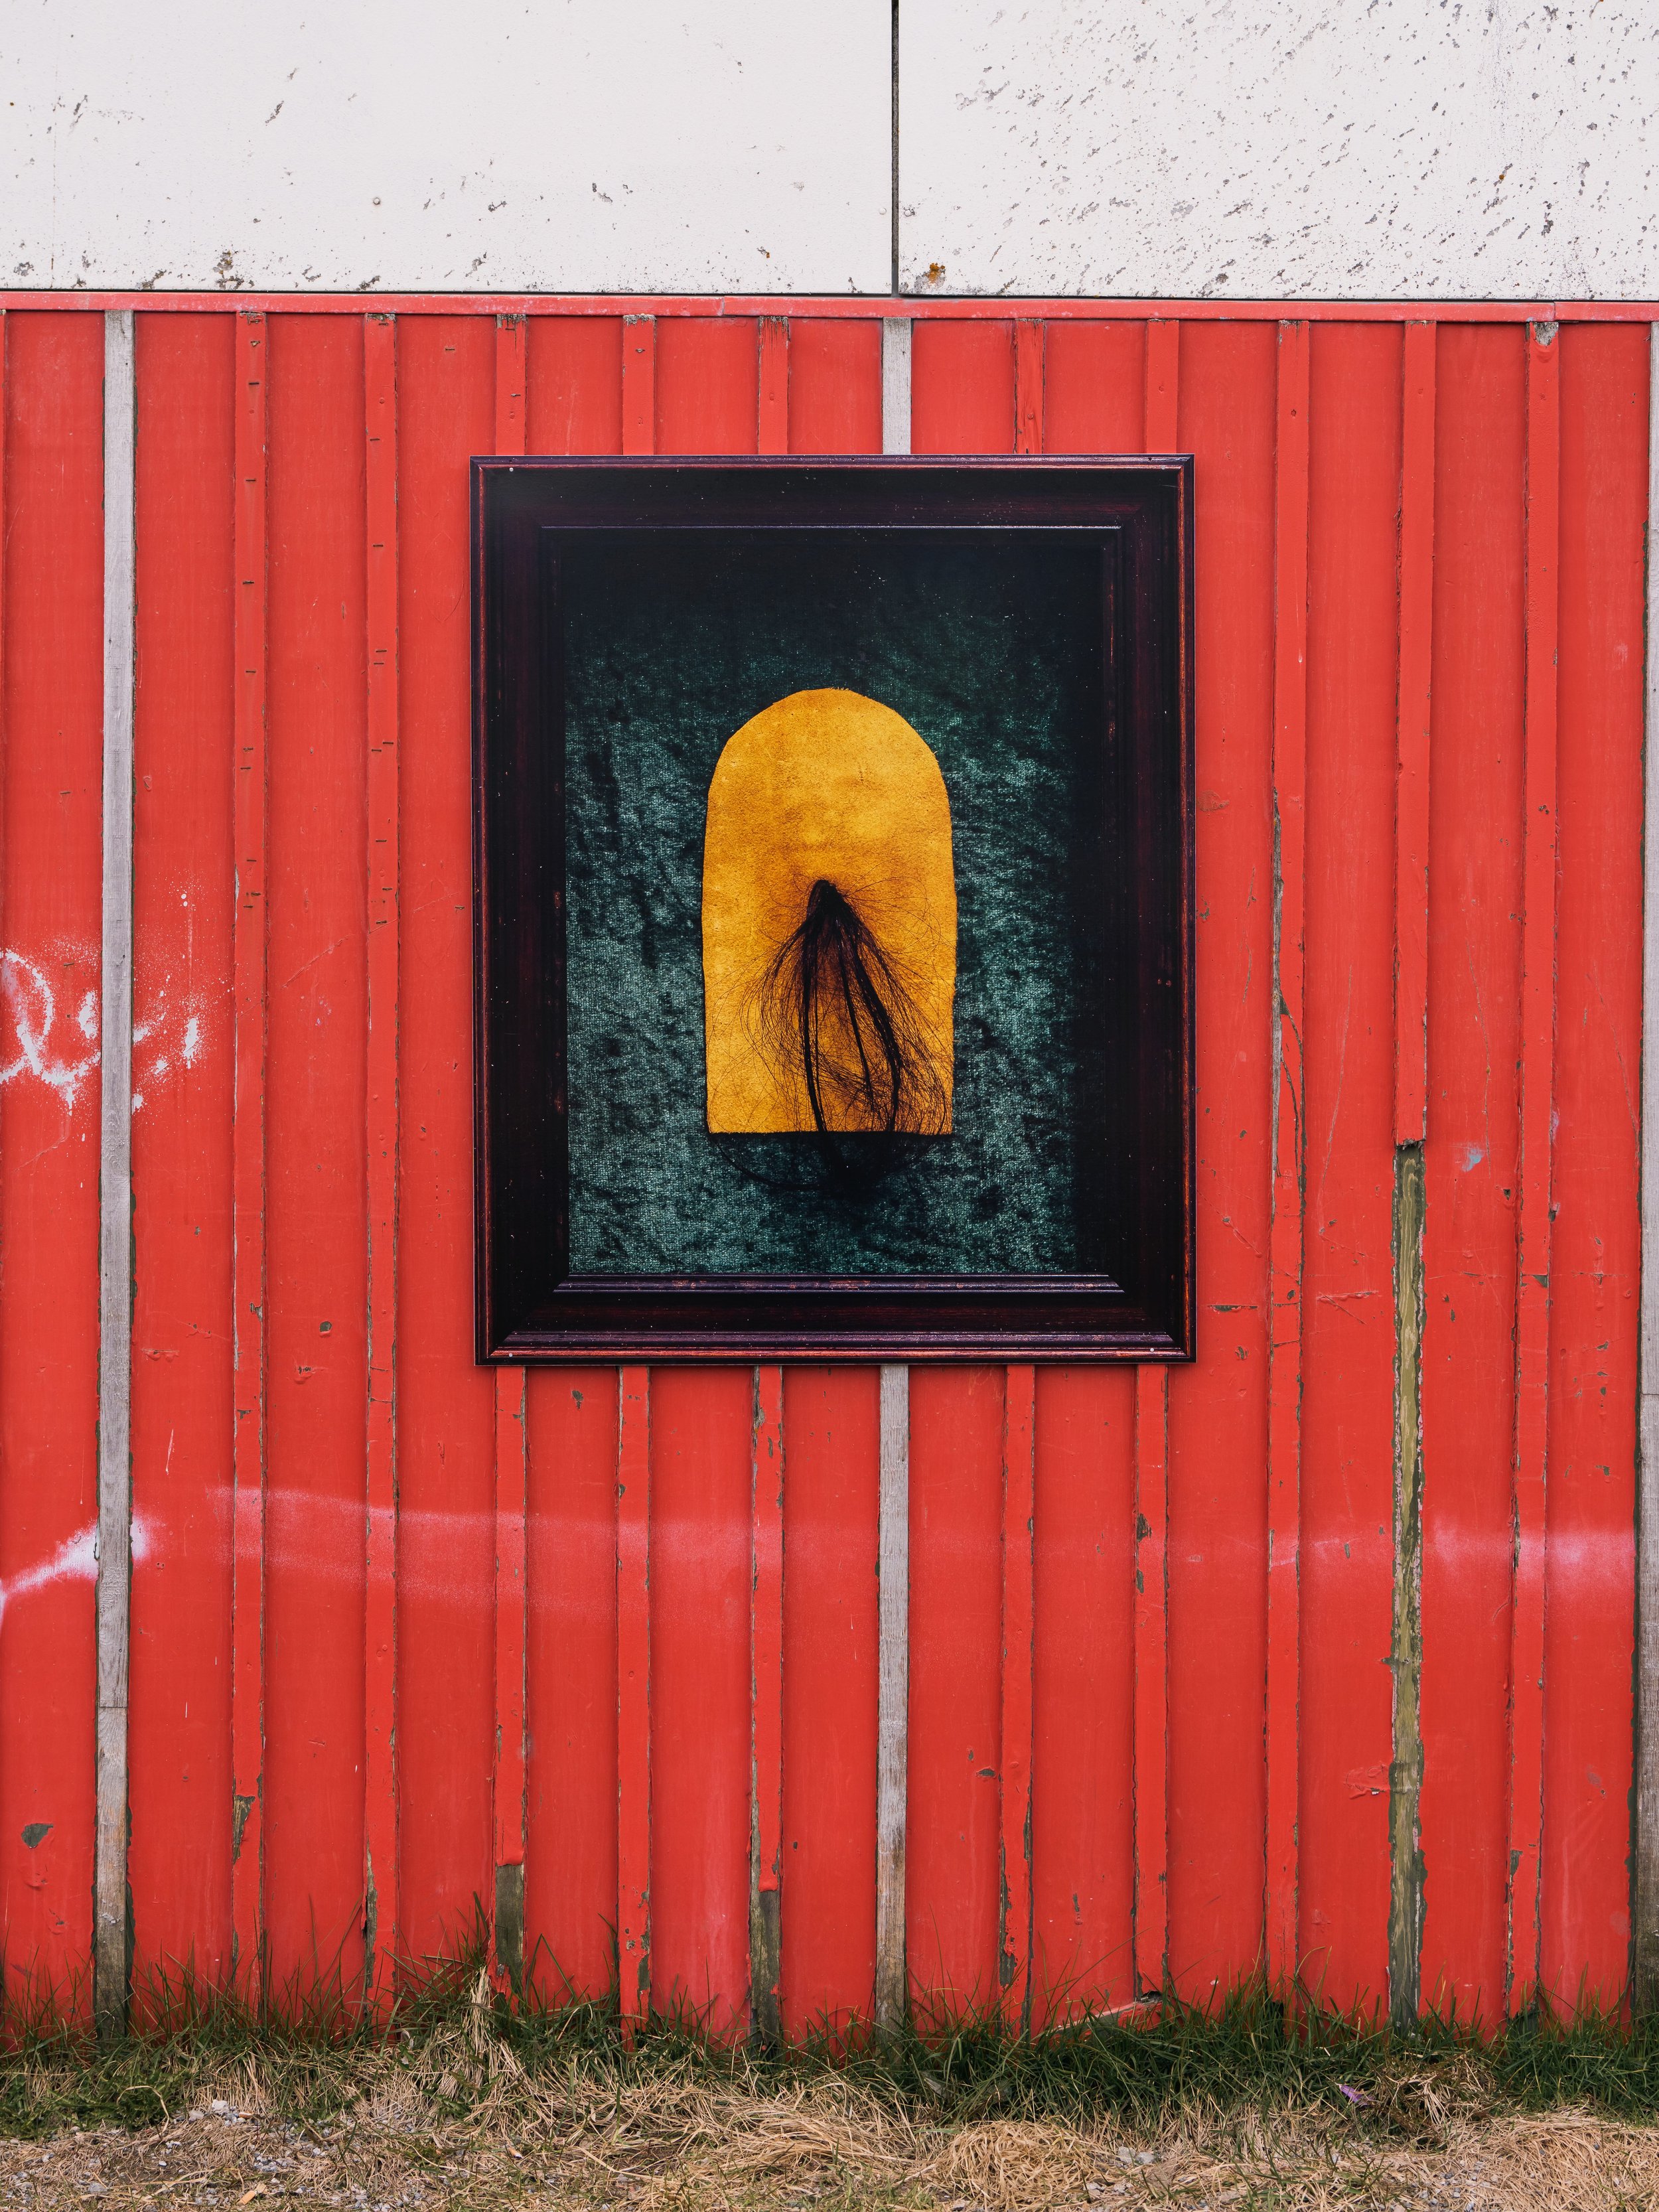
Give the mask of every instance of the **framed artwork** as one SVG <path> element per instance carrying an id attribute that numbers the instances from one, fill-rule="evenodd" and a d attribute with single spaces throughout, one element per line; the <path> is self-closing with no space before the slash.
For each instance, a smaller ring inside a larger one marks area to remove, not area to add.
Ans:
<path id="1" fill-rule="evenodd" d="M 1182 1359 L 1193 1354 L 1192 501 L 1189 459 L 477 459 L 474 463 L 477 1352 L 483 1360 L 726 1358 Z"/>

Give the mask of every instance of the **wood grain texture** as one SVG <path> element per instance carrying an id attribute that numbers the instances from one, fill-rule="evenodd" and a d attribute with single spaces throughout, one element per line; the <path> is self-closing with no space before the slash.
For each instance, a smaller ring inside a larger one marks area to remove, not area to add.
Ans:
<path id="1" fill-rule="evenodd" d="M 1168 1705 L 1168 1388 L 1164 1370 L 1146 1366 L 1137 1370 L 1135 1418 L 1134 1800 L 1135 1876 L 1134 1944 L 1136 1995 L 1156 1996 L 1164 1990 L 1169 1974 L 1168 1843 L 1169 1710 Z"/>
<path id="2" fill-rule="evenodd" d="M 784 454 L 791 450 L 789 413 L 790 391 L 790 325 L 787 317 L 763 317 L 757 321 L 759 394 L 757 451 L 763 454 Z"/>

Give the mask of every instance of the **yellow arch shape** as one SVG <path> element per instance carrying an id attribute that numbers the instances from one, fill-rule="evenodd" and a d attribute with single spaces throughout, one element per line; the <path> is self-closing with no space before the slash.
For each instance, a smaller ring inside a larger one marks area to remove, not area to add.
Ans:
<path id="1" fill-rule="evenodd" d="M 911 995 L 921 1034 L 944 1091 L 943 1130 L 951 1128 L 957 921 L 949 799 L 937 759 L 909 723 L 881 702 L 844 689 L 795 692 L 763 710 L 727 739 L 708 793 L 702 912 L 708 1125 L 713 1133 L 811 1131 L 815 1126 L 801 1067 L 767 1049 L 758 1015 L 769 973 L 781 949 L 800 924 L 814 884 L 827 878 L 851 902 Z"/>

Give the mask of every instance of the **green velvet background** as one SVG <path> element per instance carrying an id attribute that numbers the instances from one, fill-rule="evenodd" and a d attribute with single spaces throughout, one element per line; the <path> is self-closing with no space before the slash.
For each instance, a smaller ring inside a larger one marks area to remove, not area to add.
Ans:
<path id="1" fill-rule="evenodd" d="M 1019 534 L 705 534 L 566 539 L 559 549 L 566 698 L 570 1265 L 575 1273 L 1075 1273 L 1109 1270 L 1110 1171 L 1102 1141 L 1101 992 L 1107 988 L 1102 835 L 1101 554 L 1097 544 Z M 867 693 L 903 714 L 936 753 L 950 796 L 958 912 L 954 1133 L 940 1139 L 858 1139 L 854 1176 L 830 1176 L 812 1135 L 711 1138 L 705 1127 L 700 915 L 707 787 L 725 740 L 751 715 L 788 692 L 830 684 Z"/>

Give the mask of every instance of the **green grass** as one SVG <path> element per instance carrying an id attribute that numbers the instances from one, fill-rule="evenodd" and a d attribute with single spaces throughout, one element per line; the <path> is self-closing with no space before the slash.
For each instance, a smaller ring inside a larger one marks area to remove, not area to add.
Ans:
<path id="1" fill-rule="evenodd" d="M 780 2052 L 725 2048 L 705 2034 L 693 2012 L 657 2021 L 625 2048 L 613 2003 L 586 2002 L 554 2009 L 472 2002 L 479 1958 L 475 1951 L 400 1997 L 390 2021 L 366 2023 L 328 1977 L 264 2008 L 200 1989 L 187 1973 L 140 1990 L 140 2010 L 171 2024 L 108 2045 L 54 2025 L 44 2003 L 14 2008 L 0 2060 L 0 2136 L 32 2137 L 112 2124 L 136 2129 L 179 2117 L 252 2067 L 267 2110 L 306 2125 L 325 2126 L 361 2096 L 367 2066 L 406 2068 L 428 2083 L 441 2075 L 447 2113 L 462 2120 L 493 2078 L 486 2046 L 496 2044 L 528 2077 L 579 2075 L 597 2089 L 645 2086 L 653 2076 L 732 2081 L 760 2092 L 834 2070 L 886 2105 L 945 2128 L 994 2116 L 1086 2123 L 1107 2118 L 1152 2132 L 1183 2115 L 1329 2110 L 1364 2133 L 1429 2141 L 1449 2109 L 1495 2113 L 1584 2104 L 1626 2118 L 1659 2118 L 1659 2021 L 1627 2027 L 1592 2014 L 1570 2022 L 1529 2017 L 1489 2039 L 1444 2021 L 1402 2036 L 1310 2007 L 1291 2015 L 1258 1985 L 1243 1987 L 1211 2013 L 1168 2000 L 1144 2026 L 1087 2021 L 1019 2038 L 994 2017 L 969 2014 L 836 2050 L 822 2037 Z M 434 2054 L 461 2047 L 464 2027 L 473 2061 L 438 2065 Z"/>

